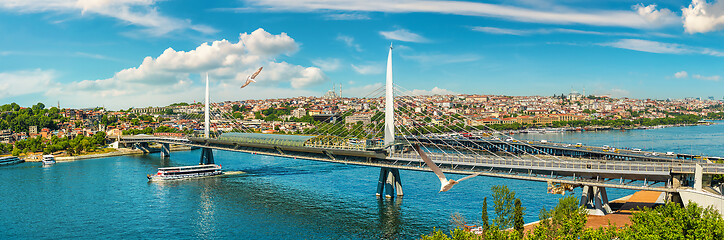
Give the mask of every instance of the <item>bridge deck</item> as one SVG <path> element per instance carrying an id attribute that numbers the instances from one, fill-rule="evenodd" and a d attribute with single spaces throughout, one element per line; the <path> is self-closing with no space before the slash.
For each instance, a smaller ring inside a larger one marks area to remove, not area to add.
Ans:
<path id="1" fill-rule="evenodd" d="M 680 154 L 666 155 L 666 153 L 661 153 L 645 151 L 637 151 L 622 149 L 616 149 L 592 146 L 579 146 L 568 144 L 531 141 L 507 141 L 491 139 L 444 138 L 434 137 L 397 137 L 398 141 L 405 142 L 416 142 L 434 144 L 441 146 L 453 146 L 490 151 L 502 151 L 516 153 L 544 154 L 558 156 L 582 157 L 590 159 L 613 160 L 643 161 L 662 162 L 669 162 L 676 161 L 689 162 L 693 161 L 706 162 L 705 159 L 718 160 L 723 159 L 718 157 L 707 157 L 685 154 Z"/>
<path id="2" fill-rule="evenodd" d="M 502 158 L 490 157 L 468 154 L 429 153 L 430 157 L 446 172 L 450 173 L 467 174 L 479 173 L 485 176 L 499 177 L 535 181 L 641 190 L 663 191 L 670 192 L 677 191 L 666 184 L 658 187 L 650 183 L 664 183 L 671 177 L 672 173 L 693 173 L 696 165 L 690 162 L 671 162 L 667 163 L 659 162 L 571 159 L 562 160 L 553 158 L 538 159 L 531 157 L 510 157 Z M 410 152 L 393 154 L 388 157 L 384 151 L 373 151 L 354 149 L 345 149 L 285 146 L 230 142 L 211 139 L 194 138 L 188 139 L 160 138 L 155 137 L 142 139 L 127 139 L 131 141 L 140 141 L 176 144 L 229 151 L 261 154 L 275 156 L 339 163 L 379 167 L 385 167 L 421 171 L 430 171 L 417 154 Z M 705 174 L 724 174 L 724 164 L 702 164 Z M 645 181 L 640 185 L 636 185 L 635 181 Z"/>
<path id="3" fill-rule="evenodd" d="M 552 175 L 536 174 L 522 174 L 514 172 L 503 171 L 497 168 L 489 169 L 480 167 L 476 168 L 465 165 L 459 165 L 445 163 L 441 164 L 442 172 L 468 175 L 478 173 L 483 176 L 497 177 L 522 180 L 543 182 L 562 183 L 574 185 L 584 185 L 616 188 L 636 190 L 645 190 L 669 192 L 675 192 L 676 190 L 667 186 L 639 185 L 635 185 L 630 181 L 614 182 L 604 179 L 599 180 L 582 178 L 570 179 L 556 174 Z M 221 150 L 259 154 L 290 158 L 296 158 L 327 162 L 356 165 L 378 167 L 389 167 L 407 170 L 422 171 L 432 171 L 422 163 L 421 159 L 402 159 L 404 158 L 396 159 L 391 158 L 387 159 L 371 158 L 365 159 L 351 158 L 342 156 L 337 158 L 322 157 L 317 155 L 300 155 L 284 154 L 266 151 L 252 150 L 245 148 L 226 146 L 199 144 L 188 144 L 192 146 L 205 147 Z"/>

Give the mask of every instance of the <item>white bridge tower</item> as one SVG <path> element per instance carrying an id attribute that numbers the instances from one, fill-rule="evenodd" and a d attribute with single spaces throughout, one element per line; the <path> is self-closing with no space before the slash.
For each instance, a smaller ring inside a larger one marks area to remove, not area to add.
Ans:
<path id="1" fill-rule="evenodd" d="M 390 45 L 387 63 L 386 82 L 385 113 L 384 145 L 384 146 L 388 147 L 389 154 L 391 154 L 395 151 L 394 146 L 395 137 L 394 120 L 394 100 L 392 74 L 392 45 Z M 403 192 L 399 170 L 395 168 L 382 167 L 379 176 L 377 191 L 376 195 L 380 198 L 383 194 L 387 198 L 391 198 L 395 195 L 402 196 Z"/>

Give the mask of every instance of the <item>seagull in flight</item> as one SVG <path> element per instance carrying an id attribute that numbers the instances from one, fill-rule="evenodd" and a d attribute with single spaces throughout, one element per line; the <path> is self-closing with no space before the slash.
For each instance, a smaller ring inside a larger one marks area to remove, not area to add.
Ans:
<path id="1" fill-rule="evenodd" d="M 427 155 L 420 147 L 421 146 L 416 144 L 415 149 L 422 158 L 428 167 L 437 175 L 440 180 L 441 184 L 440 192 L 445 192 L 449 190 L 456 184 L 464 180 L 478 176 L 481 173 L 477 173 L 460 179 L 459 180 L 447 179 L 442 171 Z"/>
<path id="2" fill-rule="evenodd" d="M 263 68 L 264 67 L 260 67 L 257 71 L 250 76 L 249 77 L 248 76 L 246 82 L 239 88 L 243 88 L 250 84 L 252 82 L 257 82 L 254 80 L 256 76 L 260 73 Z"/>

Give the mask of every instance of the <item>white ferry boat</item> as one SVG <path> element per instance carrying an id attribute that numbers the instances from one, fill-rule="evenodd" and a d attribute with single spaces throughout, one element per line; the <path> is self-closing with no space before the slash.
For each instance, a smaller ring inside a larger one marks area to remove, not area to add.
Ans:
<path id="1" fill-rule="evenodd" d="M 56 163 L 56 161 L 53 155 L 43 155 L 42 164 L 45 165 L 52 165 Z"/>
<path id="2" fill-rule="evenodd" d="M 214 164 L 209 164 L 207 165 L 185 166 L 179 167 L 175 167 L 159 168 L 157 173 L 154 175 L 147 175 L 148 181 L 152 181 L 177 180 L 191 178 L 204 177 L 224 174 L 221 170 L 221 166 Z"/>
<path id="3" fill-rule="evenodd" d="M 5 165 L 9 165 L 16 164 L 24 162 L 25 161 L 15 156 L 8 156 L 6 157 L 0 157 L 0 166 Z"/>

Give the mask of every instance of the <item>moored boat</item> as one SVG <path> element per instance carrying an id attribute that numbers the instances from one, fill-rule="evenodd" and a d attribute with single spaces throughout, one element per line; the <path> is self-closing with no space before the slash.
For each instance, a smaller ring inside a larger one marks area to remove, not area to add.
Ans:
<path id="1" fill-rule="evenodd" d="M 43 155 L 42 164 L 45 165 L 51 165 L 56 163 L 56 161 L 53 155 Z"/>
<path id="2" fill-rule="evenodd" d="M 0 166 L 5 165 L 9 165 L 16 164 L 24 162 L 25 161 L 15 156 L 8 156 L 6 157 L 0 157 Z"/>
<path id="3" fill-rule="evenodd" d="M 150 182 L 151 181 L 178 180 L 183 179 L 203 177 L 218 175 L 224 174 L 221 170 L 221 166 L 214 164 L 210 164 L 206 165 L 186 166 L 179 167 L 175 167 L 159 168 L 157 173 L 154 175 L 146 175 Z"/>

